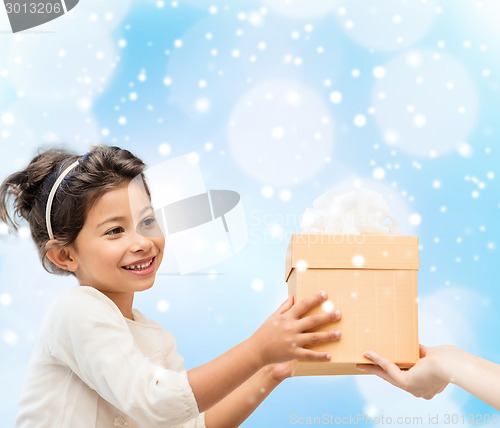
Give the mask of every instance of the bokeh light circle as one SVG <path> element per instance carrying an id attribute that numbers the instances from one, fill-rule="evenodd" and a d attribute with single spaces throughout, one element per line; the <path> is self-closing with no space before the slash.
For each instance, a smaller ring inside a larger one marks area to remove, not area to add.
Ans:
<path id="1" fill-rule="evenodd" d="M 429 50 L 419 50 L 406 53 L 395 58 L 387 64 L 385 78 L 376 80 L 373 92 L 373 105 L 376 112 L 375 117 L 386 143 L 412 155 L 435 157 L 457 149 L 475 125 L 478 105 L 476 88 L 468 72 L 462 64 L 450 55 L 441 53 L 437 54 Z"/>
<path id="2" fill-rule="evenodd" d="M 253 178 L 264 183 L 279 186 L 289 186 L 306 180 L 318 173 L 325 166 L 333 148 L 333 126 L 328 109 L 321 98 L 313 91 L 299 82 L 292 80 L 267 80 L 256 85 L 239 100 L 231 115 L 228 126 L 228 138 L 231 154 L 242 170 Z"/>
<path id="3" fill-rule="evenodd" d="M 280 14 L 290 18 L 308 19 L 322 17 L 335 9 L 341 1 L 337 0 L 292 0 L 294 1 L 286 0 L 260 0 L 272 10 Z"/>
<path id="4" fill-rule="evenodd" d="M 359 44 L 368 48 L 383 51 L 392 51 L 402 49 L 412 45 L 426 34 L 434 21 L 436 0 L 418 1 L 390 0 L 344 0 L 341 7 L 338 7 L 335 16 L 340 26 L 350 38 Z"/>

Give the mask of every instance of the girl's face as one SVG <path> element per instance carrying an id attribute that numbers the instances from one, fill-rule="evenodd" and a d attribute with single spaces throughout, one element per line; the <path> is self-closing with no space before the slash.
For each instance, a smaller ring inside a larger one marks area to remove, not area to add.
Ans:
<path id="1" fill-rule="evenodd" d="M 162 260 L 165 240 L 157 223 L 147 194 L 143 186 L 134 181 L 130 185 L 126 184 L 103 195 L 94 205 L 88 213 L 82 229 L 71 247 L 70 254 L 75 264 L 73 269 L 81 285 L 89 285 L 107 294 L 122 293 L 127 294 L 148 289 L 153 285 L 156 273 Z"/>

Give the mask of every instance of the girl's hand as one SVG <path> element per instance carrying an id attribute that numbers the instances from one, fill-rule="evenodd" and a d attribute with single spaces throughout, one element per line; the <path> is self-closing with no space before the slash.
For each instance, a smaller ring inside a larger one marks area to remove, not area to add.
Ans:
<path id="1" fill-rule="evenodd" d="M 298 358 L 303 359 L 321 361 L 328 361 L 331 356 L 326 352 L 313 351 L 305 348 L 306 345 L 339 340 L 340 332 L 336 330 L 321 332 L 308 332 L 318 326 L 339 320 L 341 315 L 339 310 L 329 313 L 320 313 L 301 318 L 305 313 L 326 300 L 327 296 L 326 292 L 321 292 L 307 298 L 294 305 L 293 297 L 288 298 L 275 313 L 271 315 L 250 339 L 259 355 L 260 360 L 263 365 L 283 362 Z"/>
<path id="2" fill-rule="evenodd" d="M 402 370 L 392 362 L 372 351 L 368 351 L 363 355 L 373 361 L 377 365 L 363 364 L 355 366 L 359 369 L 376 375 L 384 379 L 394 385 L 412 394 L 417 397 L 422 397 L 428 400 L 444 390 L 449 383 L 440 365 L 446 361 L 447 354 L 453 352 L 452 347 L 447 346 L 427 347 L 420 345 L 420 359 L 413 367 L 408 370 Z"/>
<path id="3" fill-rule="evenodd" d="M 271 380 L 279 384 L 280 383 L 287 378 L 291 377 L 291 361 L 285 361 L 287 362 L 278 363 L 267 366 Z"/>

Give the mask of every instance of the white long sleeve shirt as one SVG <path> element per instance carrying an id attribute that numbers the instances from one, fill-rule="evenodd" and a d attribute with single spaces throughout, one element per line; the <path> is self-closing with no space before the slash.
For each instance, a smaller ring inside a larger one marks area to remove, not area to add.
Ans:
<path id="1" fill-rule="evenodd" d="M 133 309 L 134 320 L 126 319 L 115 304 L 106 296 L 94 288 L 86 286 L 78 286 L 68 290 L 54 302 L 44 320 L 38 340 L 30 359 L 20 399 L 16 427 L 21 428 L 157 428 L 175 427 L 192 428 L 205 427 L 204 414 L 200 414 L 183 365 L 183 358 L 177 353 L 175 338 L 157 323 L 148 319 L 136 309 Z"/>

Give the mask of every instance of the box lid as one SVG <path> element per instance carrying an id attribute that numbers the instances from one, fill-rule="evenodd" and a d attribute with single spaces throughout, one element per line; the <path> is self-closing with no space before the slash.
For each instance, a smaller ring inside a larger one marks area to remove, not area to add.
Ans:
<path id="1" fill-rule="evenodd" d="M 371 269 L 419 270 L 418 240 L 418 236 L 388 235 L 372 235 L 368 234 L 350 235 L 315 234 L 293 234 L 287 249 L 285 278 L 286 282 L 293 268 L 314 268 Z"/>

